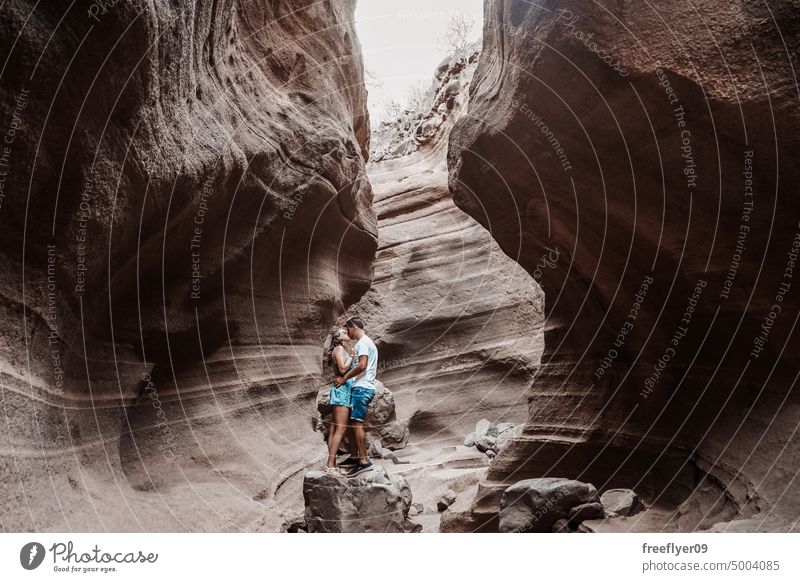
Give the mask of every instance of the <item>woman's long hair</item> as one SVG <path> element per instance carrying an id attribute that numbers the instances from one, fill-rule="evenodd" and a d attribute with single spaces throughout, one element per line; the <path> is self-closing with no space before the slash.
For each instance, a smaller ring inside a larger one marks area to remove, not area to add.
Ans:
<path id="1" fill-rule="evenodd" d="M 329 350 L 328 361 L 329 365 L 334 365 L 333 353 L 336 346 L 342 345 L 342 340 L 341 342 L 340 335 L 342 330 L 340 328 L 333 331 L 330 338 L 329 345 Z"/>

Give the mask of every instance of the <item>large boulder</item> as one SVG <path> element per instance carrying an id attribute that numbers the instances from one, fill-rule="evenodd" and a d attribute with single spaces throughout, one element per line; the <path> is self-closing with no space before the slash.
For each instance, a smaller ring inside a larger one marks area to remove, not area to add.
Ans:
<path id="1" fill-rule="evenodd" d="M 563 478 L 535 478 L 521 481 L 511 486 L 503 493 L 500 503 L 499 528 L 500 532 L 551 532 L 556 523 L 563 518 L 574 522 L 581 514 L 570 512 L 575 507 L 599 501 L 596 488 L 590 484 Z"/>
<path id="2" fill-rule="evenodd" d="M 364 424 L 371 456 L 379 458 L 383 456 L 383 449 L 396 450 L 404 448 L 408 443 L 409 431 L 407 423 L 399 421 L 396 416 L 394 396 L 380 381 L 376 381 L 376 394 L 368 408 L 366 419 Z M 326 443 L 332 418 L 328 385 L 319 394 L 317 402 L 317 408 L 319 415 L 315 422 L 314 429 L 323 434 Z M 341 448 L 347 448 L 346 438 Z"/>
<path id="3" fill-rule="evenodd" d="M 412 493 L 405 479 L 398 475 L 388 475 L 382 467 L 376 465 L 373 470 L 353 478 L 340 477 L 317 471 L 306 472 L 303 487 L 306 529 L 310 533 L 350 533 L 373 532 L 407 533 L 421 531 L 421 526 L 407 519 L 412 502 Z"/>
<path id="4" fill-rule="evenodd" d="M 522 423 L 517 425 L 512 425 L 508 428 L 503 428 L 499 430 L 495 443 L 495 452 L 498 453 L 503 450 L 510 441 L 515 437 L 520 435 L 524 426 Z"/>
<path id="5" fill-rule="evenodd" d="M 602 519 L 605 517 L 605 513 L 603 505 L 599 502 L 596 501 L 575 506 L 569 510 L 569 521 L 572 526 L 576 527 L 585 520 Z"/>

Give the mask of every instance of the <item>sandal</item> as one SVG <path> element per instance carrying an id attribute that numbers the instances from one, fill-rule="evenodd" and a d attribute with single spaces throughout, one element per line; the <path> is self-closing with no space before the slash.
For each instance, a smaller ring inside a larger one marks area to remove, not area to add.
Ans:
<path id="1" fill-rule="evenodd" d="M 325 467 L 323 471 L 325 474 L 339 477 L 343 476 L 343 474 L 341 470 L 337 467 Z"/>

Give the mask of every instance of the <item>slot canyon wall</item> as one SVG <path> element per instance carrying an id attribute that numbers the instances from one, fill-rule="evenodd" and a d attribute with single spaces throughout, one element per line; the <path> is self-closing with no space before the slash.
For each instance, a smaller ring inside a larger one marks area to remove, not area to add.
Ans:
<path id="1" fill-rule="evenodd" d="M 360 51 L 352 22 L 354 3 L 346 0 L 321 3 L 226 0 L 136 0 L 108 4 L 12 1 L 0 6 L 3 135 L 0 276 L 0 382 L 3 423 L 0 439 L 0 522 L 2 530 L 176 531 L 277 530 L 281 517 L 272 497 L 281 481 L 322 452 L 310 423 L 319 382 L 322 339 L 336 317 L 369 288 L 377 237 L 370 186 L 364 170 L 370 135 Z"/>
<path id="2" fill-rule="evenodd" d="M 800 238 L 797 153 L 800 130 L 796 71 L 800 17 L 795 2 L 620 2 L 490 0 L 486 5 L 483 51 L 469 97 L 469 112 L 452 130 L 449 148 L 450 185 L 456 204 L 488 228 L 505 252 L 532 273 L 539 271 L 545 294 L 545 353 L 529 394 L 528 420 L 523 432 L 493 462 L 470 511 L 447 517 L 443 530 L 494 528 L 499 494 L 506 485 L 527 477 L 556 476 L 591 481 L 599 488 L 632 487 L 664 514 L 662 521 L 639 526 L 657 530 L 701 528 L 788 529 L 800 514 L 798 479 L 797 319 L 800 276 L 796 261 Z M 555 270 L 538 268 L 551 247 L 563 255 Z"/>

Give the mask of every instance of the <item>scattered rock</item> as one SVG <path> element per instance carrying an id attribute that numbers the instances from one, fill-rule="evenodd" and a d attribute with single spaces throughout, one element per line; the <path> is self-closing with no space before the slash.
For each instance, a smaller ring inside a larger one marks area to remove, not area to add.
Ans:
<path id="1" fill-rule="evenodd" d="M 600 502 L 593 502 L 579 505 L 574 507 L 569 511 L 568 519 L 571 525 L 576 526 L 585 520 L 597 519 L 601 519 L 605 518 L 605 512 L 603 506 Z"/>
<path id="2" fill-rule="evenodd" d="M 593 485 L 573 480 L 561 478 L 535 478 L 521 481 L 507 488 L 503 494 L 500 503 L 499 532 L 550 532 L 557 521 L 561 519 L 568 519 L 572 508 L 585 504 L 599 501 L 596 489 Z"/>
<path id="3" fill-rule="evenodd" d="M 389 449 L 384 448 L 381 450 L 380 457 L 382 459 L 391 461 L 395 464 L 410 464 L 410 461 L 401 460 Z"/>
<path id="4" fill-rule="evenodd" d="M 408 515 L 411 517 L 419 515 L 424 512 L 424 505 L 421 503 L 412 503 L 409 509 Z"/>
<path id="5" fill-rule="evenodd" d="M 474 446 L 492 458 L 514 437 L 521 433 L 523 426 L 505 422 L 496 424 L 486 419 L 482 419 L 476 423 L 475 430 L 465 438 L 464 446 Z"/>
<path id="6" fill-rule="evenodd" d="M 440 63 L 436 70 L 434 75 L 437 80 L 441 80 L 445 75 L 451 67 L 449 60 L 447 59 Z"/>
<path id="7" fill-rule="evenodd" d="M 486 434 L 489 430 L 489 429 L 492 424 L 489 420 L 485 419 L 481 419 L 476 423 L 475 428 L 473 433 L 475 440 L 481 435 Z"/>
<path id="8" fill-rule="evenodd" d="M 437 511 L 441 512 L 447 509 L 451 505 L 455 502 L 456 498 L 456 493 L 452 490 L 447 490 L 441 497 L 437 503 Z"/>
<path id="9" fill-rule="evenodd" d="M 307 533 L 307 528 L 304 513 L 288 516 L 282 525 L 280 531 L 283 533 Z"/>
<path id="10" fill-rule="evenodd" d="M 552 532 L 557 533 L 572 533 L 573 530 L 569 527 L 569 521 L 566 519 L 558 519 L 553 525 Z"/>
<path id="11" fill-rule="evenodd" d="M 388 475 L 382 467 L 376 465 L 374 469 L 356 477 L 350 478 L 329 475 L 321 471 L 313 471 L 306 473 L 303 485 L 303 492 L 305 503 L 305 520 L 308 532 L 345 532 L 349 533 L 370 532 L 388 532 L 399 533 L 420 531 L 422 526 L 407 519 L 412 502 L 412 493 L 405 479 L 398 475 Z"/>
<path id="12" fill-rule="evenodd" d="M 475 442 L 476 448 L 482 452 L 486 452 L 489 450 L 493 450 L 496 445 L 496 436 L 485 434 L 478 437 Z"/>
<path id="13" fill-rule="evenodd" d="M 368 455 L 372 458 L 382 458 L 384 449 L 381 445 L 380 441 L 376 440 L 370 440 L 368 443 Z"/>
<path id="14" fill-rule="evenodd" d="M 495 452 L 498 453 L 506 446 L 511 439 L 521 434 L 524 424 L 517 425 L 513 425 L 500 431 L 496 440 Z"/>
<path id="15" fill-rule="evenodd" d="M 461 83 L 456 79 L 451 80 L 444 88 L 444 92 L 447 97 L 458 95 L 461 90 Z"/>
<path id="16" fill-rule="evenodd" d="M 601 503 L 608 512 L 621 516 L 632 516 L 646 508 L 641 499 L 633 490 L 620 488 L 621 489 L 612 489 L 603 493 L 601 497 Z"/>
<path id="17" fill-rule="evenodd" d="M 443 117 L 437 114 L 427 121 L 418 127 L 416 135 L 425 138 L 430 138 L 434 136 L 444 121 Z"/>

